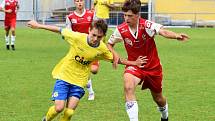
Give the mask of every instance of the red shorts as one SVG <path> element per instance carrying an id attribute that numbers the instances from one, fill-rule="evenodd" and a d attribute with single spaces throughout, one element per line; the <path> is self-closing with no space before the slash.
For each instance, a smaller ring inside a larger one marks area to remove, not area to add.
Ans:
<path id="1" fill-rule="evenodd" d="M 162 76 L 163 78 L 162 71 L 162 67 L 160 66 L 155 69 L 148 71 L 146 71 L 135 66 L 128 66 L 127 68 L 126 66 L 124 73 L 129 73 L 141 79 L 141 80 L 139 84 L 140 85 L 142 85 L 142 89 L 146 89 L 148 88 L 152 91 L 156 93 L 160 93 L 162 90 Z"/>
<path id="2" fill-rule="evenodd" d="M 5 29 L 16 28 L 16 17 L 12 17 L 14 18 L 5 18 L 5 19 L 4 23 Z"/>

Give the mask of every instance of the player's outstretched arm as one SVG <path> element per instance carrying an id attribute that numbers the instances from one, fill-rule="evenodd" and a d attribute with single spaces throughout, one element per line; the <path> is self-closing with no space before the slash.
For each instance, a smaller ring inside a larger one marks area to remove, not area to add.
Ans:
<path id="1" fill-rule="evenodd" d="M 61 28 L 56 26 L 48 25 L 40 24 L 37 22 L 33 20 L 32 20 L 28 22 L 27 25 L 29 27 L 35 29 L 42 29 L 54 32 L 59 33 L 61 32 Z"/>
<path id="2" fill-rule="evenodd" d="M 5 10 L 5 9 L 0 7 L 0 11 L 7 13 L 11 13 L 13 11 L 11 9 Z"/>
<path id="3" fill-rule="evenodd" d="M 160 35 L 166 38 L 172 39 L 176 39 L 180 41 L 187 41 L 189 38 L 189 36 L 183 33 L 176 33 L 172 31 L 162 28 L 161 28 L 159 32 Z"/>

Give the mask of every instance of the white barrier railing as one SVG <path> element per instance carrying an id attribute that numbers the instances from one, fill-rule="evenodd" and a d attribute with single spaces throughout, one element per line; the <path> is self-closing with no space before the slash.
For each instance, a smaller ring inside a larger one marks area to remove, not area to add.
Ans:
<path id="1" fill-rule="evenodd" d="M 215 13 L 150 13 L 153 21 L 162 24 L 166 26 L 181 26 L 200 27 L 215 27 Z M 65 16 L 71 12 L 67 11 L 40 11 L 36 12 L 30 11 L 19 11 L 17 16 L 17 20 L 22 21 L 35 19 L 44 23 L 64 24 L 65 22 Z M 111 11 L 110 16 L 108 23 L 111 26 L 115 26 L 120 24 L 124 21 L 123 18 L 123 13 L 118 11 Z M 147 19 L 149 15 L 148 12 L 140 12 L 140 16 Z M 4 13 L 1 12 L 0 15 L 0 20 L 4 20 Z"/>

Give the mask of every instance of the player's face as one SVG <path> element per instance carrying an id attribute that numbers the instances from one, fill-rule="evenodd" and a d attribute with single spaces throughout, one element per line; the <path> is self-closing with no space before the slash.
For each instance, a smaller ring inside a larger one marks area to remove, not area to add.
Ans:
<path id="1" fill-rule="evenodd" d="M 139 16 L 138 14 L 135 14 L 130 10 L 126 12 L 124 12 L 124 19 L 126 23 L 130 26 L 134 26 L 135 25 L 136 26 Z"/>
<path id="2" fill-rule="evenodd" d="M 84 0 L 74 0 L 74 1 L 76 8 L 80 10 L 84 8 L 85 2 L 84 4 Z"/>
<path id="3" fill-rule="evenodd" d="M 100 42 L 103 38 L 104 37 L 104 33 L 103 32 L 98 30 L 99 29 L 94 28 L 93 29 L 89 31 L 89 35 L 90 43 L 92 44 L 96 44 Z"/>

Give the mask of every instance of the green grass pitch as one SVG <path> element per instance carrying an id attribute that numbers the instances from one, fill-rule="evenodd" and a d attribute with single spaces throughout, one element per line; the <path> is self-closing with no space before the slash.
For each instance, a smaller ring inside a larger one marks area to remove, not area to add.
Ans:
<path id="1" fill-rule="evenodd" d="M 8 51 L 5 49 L 4 34 L 3 27 L 0 31 L 0 105 L 0 121 L 40 121 L 42 117 L 53 103 L 50 100 L 52 89 L 55 81 L 51 76 L 51 72 L 54 67 L 59 61 L 68 51 L 68 44 L 62 40 L 60 35 L 42 30 L 34 30 L 26 28 L 17 28 L 16 51 Z M 215 29 L 211 28 L 210 29 L 203 28 L 199 29 L 171 29 L 175 31 L 187 33 L 192 38 L 187 42 L 178 42 L 174 40 L 168 40 L 162 37 L 156 37 L 156 41 L 158 50 L 163 67 L 164 74 L 163 89 L 164 95 L 167 97 L 169 106 L 169 117 L 171 121 L 215 121 L 215 100 L 214 96 L 215 92 L 215 81 L 214 77 L 215 73 Z M 127 115 L 125 111 L 123 91 L 123 85 L 122 76 L 124 66 L 119 66 L 118 70 L 113 70 L 111 63 L 109 63 L 102 61 L 99 73 L 93 77 L 93 86 L 96 93 L 95 101 L 87 101 L 87 93 L 81 101 L 71 121 L 128 121 Z M 157 110 L 155 104 L 152 100 L 149 90 L 141 91 L 139 86 L 136 91 L 139 107 L 139 117 L 140 121 L 160 121 L 160 114 Z M 123 45 L 121 44 L 116 46 L 118 52 L 126 58 L 126 56 Z"/>

